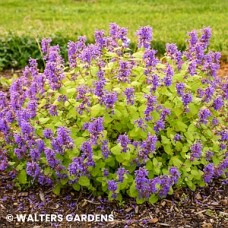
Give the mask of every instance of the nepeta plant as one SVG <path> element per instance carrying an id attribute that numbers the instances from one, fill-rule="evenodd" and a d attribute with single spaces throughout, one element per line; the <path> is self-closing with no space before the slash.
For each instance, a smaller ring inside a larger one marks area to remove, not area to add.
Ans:
<path id="1" fill-rule="evenodd" d="M 77 42 L 70 41 L 68 47 L 69 63 L 65 64 L 59 52 L 59 46 L 51 46 L 51 39 L 44 39 L 41 44 L 45 65 L 44 71 L 40 73 L 35 59 L 31 59 L 22 76 L 13 82 L 8 93 L 0 92 L 0 170 L 5 172 L 14 171 L 17 175 L 16 180 L 18 185 L 28 185 L 35 182 L 45 185 L 51 185 L 56 194 L 60 193 L 61 188 L 71 185 L 76 191 L 85 188 L 97 195 L 105 193 L 112 199 L 122 200 L 122 196 L 127 195 L 135 198 L 139 204 L 147 200 L 152 203 L 172 193 L 174 188 L 186 186 L 193 190 L 198 186 L 202 186 L 220 176 L 228 177 L 227 143 L 228 139 L 227 116 L 228 83 L 220 80 L 216 74 L 219 67 L 220 53 L 207 51 L 211 35 L 210 27 L 203 29 L 200 34 L 196 31 L 189 32 L 187 51 L 180 52 L 175 44 L 166 44 L 166 55 L 159 60 L 150 45 L 152 38 L 152 28 L 147 26 L 137 30 L 138 42 L 138 50 L 133 53 L 129 48 L 129 40 L 127 36 L 127 30 L 113 23 L 110 27 L 110 36 L 105 36 L 105 31 L 95 31 L 95 44 L 86 44 L 86 37 L 79 37 Z"/>

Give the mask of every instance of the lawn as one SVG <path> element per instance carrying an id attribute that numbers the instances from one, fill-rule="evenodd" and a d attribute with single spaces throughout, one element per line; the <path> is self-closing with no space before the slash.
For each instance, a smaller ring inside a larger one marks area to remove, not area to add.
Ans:
<path id="1" fill-rule="evenodd" d="M 154 42 L 162 44 L 169 42 L 179 43 L 179 45 L 183 44 L 186 38 L 186 33 L 194 29 L 199 29 L 209 25 L 213 30 L 213 37 L 211 43 L 211 49 L 222 51 L 228 51 L 228 24 L 227 19 L 228 5 L 228 1 L 224 0 L 193 0 L 189 1 L 185 0 L 161 0 L 141 1 L 119 0 L 99 1 L 93 0 L 89 1 L 71 0 L 26 0 L 0 0 L 0 34 L 3 38 L 10 31 L 18 35 L 27 35 L 32 37 L 51 36 L 54 34 L 60 34 L 64 37 L 71 37 L 76 39 L 78 35 L 87 35 L 90 40 L 93 39 L 93 33 L 95 29 L 103 29 L 108 30 L 108 26 L 110 22 L 115 22 L 121 25 L 129 28 L 129 35 L 132 41 L 135 42 L 134 32 L 141 26 L 149 25 L 153 27 L 153 38 Z"/>

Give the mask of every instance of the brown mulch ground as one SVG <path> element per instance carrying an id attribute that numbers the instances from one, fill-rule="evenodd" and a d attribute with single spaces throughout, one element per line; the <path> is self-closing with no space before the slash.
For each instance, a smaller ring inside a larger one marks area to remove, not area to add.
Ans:
<path id="1" fill-rule="evenodd" d="M 52 193 L 51 189 L 38 186 L 25 190 L 20 191 L 15 187 L 11 178 L 3 173 L 0 173 L 0 228 L 23 227 L 29 228 L 56 227 L 111 227 L 181 227 L 192 228 L 196 227 L 209 228 L 224 228 L 228 227 L 228 185 L 221 180 L 215 181 L 205 188 L 199 188 L 194 192 L 188 189 L 184 189 L 176 190 L 174 195 L 160 201 L 154 205 L 146 204 L 137 206 L 133 199 L 126 198 L 124 206 L 114 202 L 109 202 L 104 198 L 95 198 L 91 195 L 81 192 L 79 193 L 68 189 L 61 193 L 61 196 L 57 196 Z M 65 216 L 69 214 L 75 215 L 78 214 L 112 214 L 114 215 L 114 221 L 105 223 L 67 222 Z M 16 214 L 32 214 L 34 219 L 35 213 L 40 214 L 59 214 L 63 215 L 63 222 L 30 222 L 20 223 L 15 221 Z M 222 77 L 228 77 L 228 64 L 223 63 L 218 73 Z M 15 73 L 20 75 L 21 71 L 7 70 L 9 71 L 0 72 L 0 76 L 10 77 Z M 5 217 L 10 214 L 15 218 L 12 222 L 8 222 Z"/>
<path id="2" fill-rule="evenodd" d="M 104 198 L 95 198 L 91 195 L 85 193 L 68 190 L 63 191 L 61 196 L 54 195 L 50 189 L 38 186 L 23 191 L 19 191 L 13 186 L 11 178 L 3 174 L 0 174 L 0 228 L 7 227 L 7 228 L 20 227 L 32 228 L 51 227 L 140 227 L 182 227 L 223 228 L 228 227 L 228 185 L 221 180 L 218 180 L 203 188 L 199 188 L 194 192 L 187 189 L 176 190 L 174 195 L 160 201 L 153 205 L 148 204 L 138 205 L 131 199 L 125 198 L 125 205 L 120 205 L 114 202 L 109 202 Z M 66 222 L 65 219 L 61 222 L 46 223 L 44 222 L 33 222 L 19 223 L 15 221 L 9 222 L 5 219 L 8 214 L 15 216 L 18 214 L 31 214 L 34 216 L 35 213 L 40 214 L 62 214 L 64 218 L 68 214 L 95 214 L 114 214 L 114 221 L 110 222 L 97 223 L 75 222 Z"/>

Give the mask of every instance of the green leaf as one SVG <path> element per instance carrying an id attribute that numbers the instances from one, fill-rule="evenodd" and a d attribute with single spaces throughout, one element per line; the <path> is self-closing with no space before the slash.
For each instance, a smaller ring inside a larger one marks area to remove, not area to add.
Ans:
<path id="1" fill-rule="evenodd" d="M 187 128 L 187 125 L 181 121 L 176 121 L 174 125 L 176 130 L 178 131 L 185 132 Z"/>
<path id="2" fill-rule="evenodd" d="M 81 190 L 80 189 L 80 185 L 77 183 L 76 183 L 72 185 L 73 189 L 77 191 Z"/>
<path id="3" fill-rule="evenodd" d="M 88 187 L 90 185 L 90 181 L 88 177 L 84 176 L 81 176 L 79 179 L 78 183 L 82 186 L 84 186 Z"/>
<path id="4" fill-rule="evenodd" d="M 164 148 L 164 150 L 167 154 L 172 155 L 173 155 L 173 150 L 170 144 L 165 145 L 163 146 Z"/>
<path id="5" fill-rule="evenodd" d="M 95 117 L 99 116 L 100 113 L 104 111 L 104 107 L 103 107 L 99 104 L 92 106 L 90 110 L 91 113 L 91 117 Z"/>
<path id="6" fill-rule="evenodd" d="M 146 163 L 146 168 L 148 171 L 153 170 L 153 164 L 151 160 L 148 160 Z"/>
<path id="7" fill-rule="evenodd" d="M 122 154 L 121 153 L 122 148 L 119 144 L 111 148 L 111 152 L 116 155 Z"/>
<path id="8" fill-rule="evenodd" d="M 25 170 L 24 169 L 20 171 L 18 175 L 18 180 L 20 184 L 26 184 L 27 182 L 27 175 Z"/>
<path id="9" fill-rule="evenodd" d="M 154 194 L 152 194 L 149 199 L 149 202 L 152 204 L 156 203 L 158 200 L 158 196 Z"/>
<path id="10" fill-rule="evenodd" d="M 53 189 L 53 193 L 57 195 L 60 195 L 61 188 L 61 184 L 56 184 Z"/>
<path id="11" fill-rule="evenodd" d="M 131 197 L 135 197 L 133 198 L 137 197 L 138 193 L 135 187 L 135 183 L 133 183 L 130 188 L 129 192 L 129 196 Z"/>
<path id="12" fill-rule="evenodd" d="M 163 145 L 168 144 L 170 144 L 170 140 L 165 136 L 162 135 L 161 137 L 162 139 L 162 143 Z"/>
<path id="13" fill-rule="evenodd" d="M 137 204 L 143 204 L 146 200 L 142 198 L 137 198 L 136 201 Z"/>
<path id="14" fill-rule="evenodd" d="M 171 158 L 171 160 L 174 166 L 178 168 L 180 168 L 182 165 L 183 164 L 181 160 L 180 160 L 178 156 L 175 156 Z"/>
<path id="15" fill-rule="evenodd" d="M 40 125 L 41 124 L 45 124 L 51 119 L 48 117 L 44 118 L 39 118 Z"/>
<path id="16" fill-rule="evenodd" d="M 183 147 L 183 144 L 182 143 L 178 141 L 177 143 L 176 141 L 175 148 L 177 151 L 181 151 Z"/>

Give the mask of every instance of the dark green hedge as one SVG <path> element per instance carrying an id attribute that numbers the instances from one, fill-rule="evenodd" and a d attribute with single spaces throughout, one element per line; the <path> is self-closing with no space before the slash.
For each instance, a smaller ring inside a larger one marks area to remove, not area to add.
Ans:
<path id="1" fill-rule="evenodd" d="M 28 36 L 21 36 L 10 34 L 6 37 L 0 38 L 0 70 L 8 69 L 13 68 L 15 69 L 22 68 L 27 65 L 28 61 L 30 57 L 38 59 L 39 68 L 43 68 L 43 62 L 41 56 L 41 51 L 40 53 L 38 42 L 40 42 L 41 38 L 36 39 Z M 67 44 L 69 40 L 75 40 L 75 38 L 69 37 L 64 37 L 60 34 L 57 34 L 52 37 L 53 42 L 51 43 L 54 45 L 58 43 L 61 49 L 61 54 L 67 62 Z M 163 55 L 165 51 L 165 41 L 156 41 L 156 40 L 152 42 L 152 47 L 158 51 L 159 56 Z M 185 43 L 179 43 L 178 46 L 180 50 L 185 50 Z M 133 43 L 132 42 L 131 49 L 132 47 L 133 51 L 137 44 Z M 227 61 L 227 55 L 223 60 Z M 92 41 L 87 41 L 90 42 Z"/>

